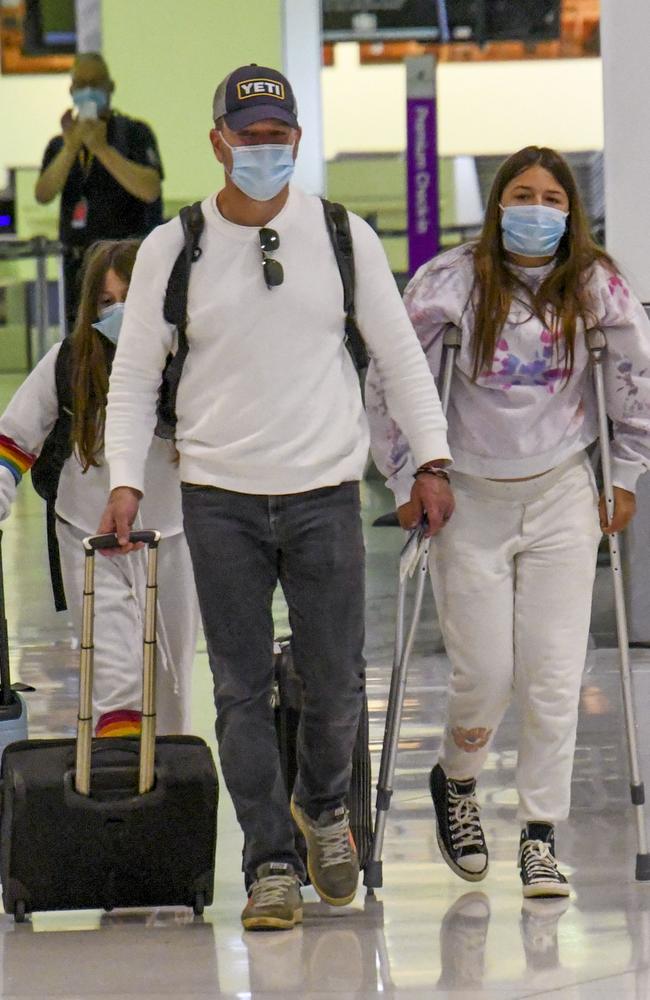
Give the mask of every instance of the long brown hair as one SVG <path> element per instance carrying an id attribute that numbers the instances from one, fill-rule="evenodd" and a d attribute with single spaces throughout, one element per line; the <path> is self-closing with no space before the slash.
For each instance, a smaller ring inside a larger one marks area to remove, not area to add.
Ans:
<path id="1" fill-rule="evenodd" d="M 535 315 L 546 324 L 557 337 L 558 360 L 569 376 L 573 369 L 577 323 L 580 318 L 587 329 L 595 322 L 590 315 L 585 286 L 585 273 L 598 260 L 615 272 L 615 265 L 606 252 L 592 240 L 587 216 L 570 167 L 561 155 L 548 147 L 528 146 L 510 156 L 499 168 L 490 191 L 482 232 L 474 248 L 475 276 L 472 298 L 474 311 L 473 380 L 483 371 L 491 370 L 497 341 L 508 316 L 513 298 L 519 290 Z M 529 168 L 538 165 L 548 171 L 568 195 L 569 211 L 566 228 L 556 253 L 556 265 L 542 282 L 537 292 L 532 293 L 507 265 L 507 257 L 502 240 L 500 203 L 504 190 L 511 180 Z"/>
<path id="2" fill-rule="evenodd" d="M 98 319 L 98 304 L 107 272 L 112 269 L 122 281 L 129 285 L 140 240 L 129 239 L 118 241 L 99 241 L 86 251 L 79 307 L 72 335 L 72 394 L 73 404 L 72 437 L 73 448 L 85 472 L 92 466 L 98 466 L 97 455 L 103 447 L 106 401 L 110 368 L 114 352 L 114 346 L 91 325 Z"/>

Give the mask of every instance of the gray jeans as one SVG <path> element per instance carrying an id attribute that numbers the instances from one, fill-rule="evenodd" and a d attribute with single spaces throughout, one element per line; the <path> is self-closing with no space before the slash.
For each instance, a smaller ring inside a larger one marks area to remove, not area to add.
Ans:
<path id="1" fill-rule="evenodd" d="M 279 580 L 288 605 L 295 666 L 304 682 L 304 703 L 298 736 L 298 775 L 293 794 L 312 817 L 345 801 L 350 780 L 351 760 L 365 683 L 364 638 L 364 554 L 358 483 L 350 482 L 298 494 L 275 496 L 241 494 L 217 488 L 182 484 L 184 523 L 190 549 L 213 677 L 217 714 L 216 731 L 223 774 L 245 837 L 244 870 L 249 883 L 258 865 L 269 860 L 288 861 L 303 875 L 303 866 L 295 850 L 293 826 L 281 770 L 271 702 L 273 678 L 273 640 L 272 597 Z"/>

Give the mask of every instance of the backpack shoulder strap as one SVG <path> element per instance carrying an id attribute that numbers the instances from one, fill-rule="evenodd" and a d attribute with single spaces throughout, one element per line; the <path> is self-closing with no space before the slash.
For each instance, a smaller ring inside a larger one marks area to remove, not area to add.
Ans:
<path id="1" fill-rule="evenodd" d="M 58 406 L 59 419 L 65 414 L 70 418 L 72 414 L 72 342 L 70 337 L 66 337 L 62 342 L 55 363 L 55 378 Z"/>
<path id="2" fill-rule="evenodd" d="M 355 272 L 353 244 L 347 211 L 343 205 L 321 198 L 327 227 L 342 282 L 344 300 L 346 345 L 357 371 L 361 374 L 367 369 L 369 361 L 367 349 L 356 320 L 355 309 Z"/>
<path id="3" fill-rule="evenodd" d="M 201 257 L 200 239 L 205 223 L 200 201 L 181 209 L 180 216 L 184 237 L 184 245 L 177 257 L 169 277 L 164 300 L 163 313 L 165 320 L 177 328 L 177 352 L 168 356 L 162 375 L 158 401 L 156 435 L 165 439 L 174 439 L 176 424 L 176 396 L 189 346 L 186 334 L 188 293 L 191 265 Z"/>
<path id="4" fill-rule="evenodd" d="M 187 324 L 187 305 L 189 281 L 191 264 L 200 258 L 202 252 L 199 245 L 205 221 L 200 202 L 181 208 L 180 215 L 184 238 L 184 246 L 178 255 L 171 271 L 166 290 L 163 312 L 166 321 L 176 326 L 179 331 L 179 338 L 185 338 L 185 331 Z"/>
<path id="5" fill-rule="evenodd" d="M 71 437 L 73 405 L 72 384 L 72 342 L 69 336 L 62 341 L 55 363 L 55 381 L 58 409 L 57 421 L 53 433 L 53 439 L 48 438 L 44 445 L 45 452 L 51 451 L 50 459 L 44 456 L 44 461 L 51 463 L 46 475 L 55 477 L 56 482 L 52 483 L 46 499 L 46 527 L 48 556 L 55 611 L 65 611 L 67 607 L 56 528 L 56 518 L 55 507 L 58 482 L 63 464 L 72 451 Z"/>
<path id="6" fill-rule="evenodd" d="M 56 522 L 55 499 L 47 499 L 46 504 L 46 534 L 51 583 L 55 608 L 57 612 L 67 610 L 67 602 L 61 564 L 60 553 L 56 531 Z"/>

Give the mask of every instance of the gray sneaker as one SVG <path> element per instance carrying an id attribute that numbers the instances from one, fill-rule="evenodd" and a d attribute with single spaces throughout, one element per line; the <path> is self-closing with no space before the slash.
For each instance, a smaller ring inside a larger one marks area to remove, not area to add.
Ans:
<path id="1" fill-rule="evenodd" d="M 259 930 L 290 929 L 303 920 L 303 909 L 299 879 L 290 863 L 268 862 L 257 867 L 256 880 L 250 887 L 248 901 L 241 915 L 242 924 L 246 930 Z"/>
<path id="2" fill-rule="evenodd" d="M 317 893 L 324 902 L 334 906 L 344 906 L 353 901 L 356 892 L 359 875 L 359 860 L 350 827 L 348 810 L 343 806 L 322 812 L 317 820 L 313 819 L 291 798 L 291 811 L 294 819 L 305 839 L 307 846 L 307 865 L 309 877 Z"/>

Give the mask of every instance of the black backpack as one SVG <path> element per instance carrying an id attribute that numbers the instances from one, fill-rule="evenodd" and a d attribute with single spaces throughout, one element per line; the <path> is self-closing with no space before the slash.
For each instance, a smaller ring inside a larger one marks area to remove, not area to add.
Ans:
<path id="1" fill-rule="evenodd" d="M 165 320 L 177 328 L 177 349 L 175 354 L 169 354 L 163 372 L 158 401 L 156 436 L 173 440 L 177 424 L 176 401 L 178 387 L 189 348 L 186 332 L 187 324 L 187 302 L 191 265 L 201 257 L 200 239 L 205 223 L 200 201 L 181 209 L 180 215 L 184 236 L 184 245 L 173 266 L 167 286 L 163 310 Z M 345 343 L 361 380 L 368 366 L 368 353 L 355 317 L 355 278 L 353 248 L 348 215 L 344 206 L 321 199 L 326 225 L 342 280 L 345 318 Z"/>
<path id="2" fill-rule="evenodd" d="M 58 407 L 57 421 L 45 440 L 40 453 L 31 468 L 32 483 L 37 493 L 47 502 L 56 500 L 59 479 L 63 465 L 72 452 L 72 408 L 71 361 L 72 345 L 70 337 L 62 341 L 55 363 L 55 379 Z"/>
<path id="3" fill-rule="evenodd" d="M 63 583 L 56 529 L 55 505 L 61 472 L 64 464 L 73 453 L 72 434 L 73 404 L 72 383 L 72 340 L 67 336 L 61 344 L 55 363 L 55 376 L 58 410 L 56 423 L 46 438 L 39 454 L 31 469 L 32 483 L 36 492 L 45 500 L 48 556 L 55 608 L 58 611 L 66 610 L 67 606 Z"/>
<path id="4" fill-rule="evenodd" d="M 45 440 L 39 455 L 31 469 L 32 483 L 36 491 L 46 502 L 46 518 L 48 555 L 55 607 L 58 612 L 67 609 L 62 577 L 59 552 L 55 528 L 55 504 L 61 471 L 65 462 L 72 453 L 72 380 L 71 376 L 72 344 L 69 337 L 62 342 L 55 364 L 55 378 L 58 406 L 57 421 Z"/>

